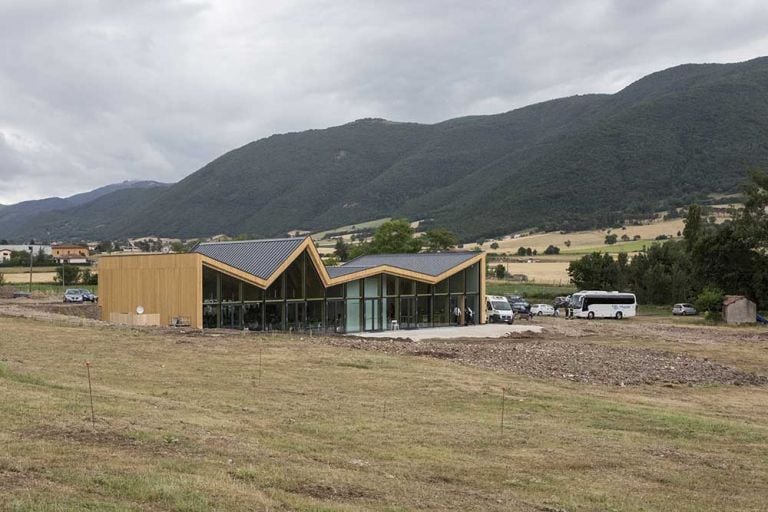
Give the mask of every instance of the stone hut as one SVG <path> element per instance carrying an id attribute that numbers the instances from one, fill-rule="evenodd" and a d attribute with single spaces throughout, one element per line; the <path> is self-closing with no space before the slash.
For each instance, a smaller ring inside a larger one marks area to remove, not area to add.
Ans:
<path id="1" fill-rule="evenodd" d="M 756 303 L 743 296 L 737 295 L 726 295 L 723 304 L 723 317 L 726 323 L 731 324 L 739 324 L 750 323 L 755 324 L 757 312 Z"/>

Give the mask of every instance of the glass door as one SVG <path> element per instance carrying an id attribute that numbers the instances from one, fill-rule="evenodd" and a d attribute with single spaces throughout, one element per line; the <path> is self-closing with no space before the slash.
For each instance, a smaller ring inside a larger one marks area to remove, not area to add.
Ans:
<path id="1" fill-rule="evenodd" d="M 399 327 L 402 329 L 416 328 L 416 297 L 401 297 L 400 302 L 400 312 Z"/>
<path id="2" fill-rule="evenodd" d="M 381 329 L 381 321 L 379 309 L 379 299 L 366 299 L 364 302 L 364 331 L 373 331 Z"/>

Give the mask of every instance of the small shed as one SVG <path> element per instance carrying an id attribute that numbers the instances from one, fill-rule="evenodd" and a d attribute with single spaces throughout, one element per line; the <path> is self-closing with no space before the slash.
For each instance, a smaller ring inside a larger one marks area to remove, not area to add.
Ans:
<path id="1" fill-rule="evenodd" d="M 725 322 L 729 324 L 733 324 L 756 323 L 757 310 L 756 303 L 743 296 L 737 295 L 726 295 L 723 304 L 723 317 Z"/>

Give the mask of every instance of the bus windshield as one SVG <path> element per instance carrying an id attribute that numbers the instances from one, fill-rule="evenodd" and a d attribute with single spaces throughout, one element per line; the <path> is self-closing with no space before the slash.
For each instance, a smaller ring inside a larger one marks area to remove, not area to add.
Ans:
<path id="1" fill-rule="evenodd" d="M 493 310 L 506 311 L 511 310 L 511 307 L 508 302 L 494 301 L 491 302 Z"/>

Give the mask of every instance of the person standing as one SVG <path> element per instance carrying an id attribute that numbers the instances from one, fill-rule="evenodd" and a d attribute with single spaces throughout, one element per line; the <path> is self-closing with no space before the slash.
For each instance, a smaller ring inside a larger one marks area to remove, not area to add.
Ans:
<path id="1" fill-rule="evenodd" d="M 454 319 L 457 326 L 460 326 L 461 314 L 461 310 L 457 304 L 453 310 Z"/>
<path id="2" fill-rule="evenodd" d="M 474 313 L 469 306 L 466 306 L 465 313 L 465 325 L 474 325 Z"/>

